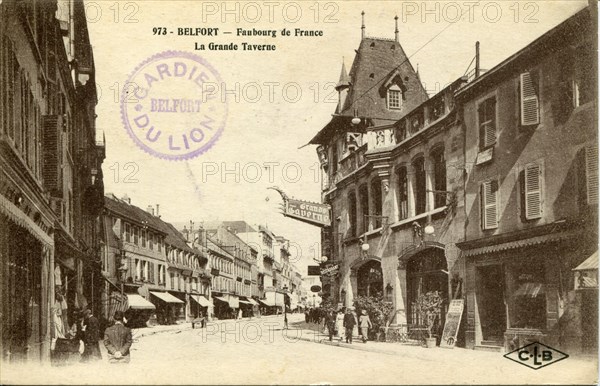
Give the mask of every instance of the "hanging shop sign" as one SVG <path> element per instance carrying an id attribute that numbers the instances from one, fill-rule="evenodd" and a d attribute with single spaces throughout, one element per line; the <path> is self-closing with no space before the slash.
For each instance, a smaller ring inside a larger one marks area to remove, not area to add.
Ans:
<path id="1" fill-rule="evenodd" d="M 321 276 L 336 276 L 339 271 L 339 264 L 334 264 L 320 269 Z"/>
<path id="2" fill-rule="evenodd" d="M 293 218 L 300 221 L 313 225 L 321 227 L 327 227 L 331 225 L 331 206 L 327 204 L 317 203 L 295 199 L 288 197 L 286 193 L 278 187 L 271 187 L 268 189 L 276 190 L 281 196 L 284 202 L 282 209 L 282 214 L 287 217 Z"/>
<path id="3" fill-rule="evenodd" d="M 316 293 L 321 291 L 321 287 L 317 285 L 312 285 L 314 286 L 310 286 L 312 287 L 310 288 L 312 292 Z"/>

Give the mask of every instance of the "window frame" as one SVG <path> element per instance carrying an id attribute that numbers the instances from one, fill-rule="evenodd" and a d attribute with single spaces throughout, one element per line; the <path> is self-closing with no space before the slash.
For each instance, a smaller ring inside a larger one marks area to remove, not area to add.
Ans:
<path id="1" fill-rule="evenodd" d="M 396 85 L 391 85 L 387 90 L 386 96 L 387 108 L 390 110 L 401 110 L 403 105 L 403 96 L 402 89 Z"/>
<path id="2" fill-rule="evenodd" d="M 497 142 L 498 138 L 498 98 L 495 92 L 485 96 L 478 101 L 476 107 L 476 114 L 478 134 L 479 144 L 479 150 L 482 151 L 494 146 Z M 488 137 L 489 131 L 482 126 L 493 122 L 494 139 L 489 142 L 490 138 Z M 484 106 L 493 101 L 494 112 L 488 117 L 487 115 L 488 111 Z M 486 120 L 482 121 L 481 116 L 481 108 L 485 109 L 484 117 Z"/>
<path id="3" fill-rule="evenodd" d="M 499 183 L 497 179 L 489 179 L 481 182 L 480 187 L 480 221 L 482 230 L 493 230 L 499 228 L 499 207 L 500 197 L 499 192 L 500 188 Z M 492 190 L 494 182 L 496 184 L 495 195 L 494 194 L 495 201 L 493 204 L 488 204 L 487 199 L 486 184 L 490 184 L 490 190 Z M 487 209 L 493 206 L 495 210 L 495 219 L 493 225 L 488 224 L 487 219 Z"/>

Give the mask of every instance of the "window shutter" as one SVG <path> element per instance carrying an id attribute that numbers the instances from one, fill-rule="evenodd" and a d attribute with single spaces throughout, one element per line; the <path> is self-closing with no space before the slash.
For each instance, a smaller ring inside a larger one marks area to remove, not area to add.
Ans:
<path id="1" fill-rule="evenodd" d="M 482 190 L 481 194 L 482 198 L 482 219 L 483 229 L 492 229 L 497 228 L 498 224 L 498 220 L 497 199 L 497 194 L 498 186 L 497 181 L 487 181 L 482 184 Z"/>
<path id="2" fill-rule="evenodd" d="M 521 107 L 521 124 L 525 126 L 539 124 L 539 101 L 536 88 L 530 72 L 520 74 Z"/>
<path id="3" fill-rule="evenodd" d="M 585 148 L 585 157 L 586 175 L 587 197 L 588 204 L 591 205 L 598 204 L 598 149 L 597 145 L 593 145 Z"/>
<path id="4" fill-rule="evenodd" d="M 542 171 L 540 165 L 534 164 L 526 166 L 525 171 L 525 216 L 527 220 L 535 219 L 541 217 L 542 211 Z"/>

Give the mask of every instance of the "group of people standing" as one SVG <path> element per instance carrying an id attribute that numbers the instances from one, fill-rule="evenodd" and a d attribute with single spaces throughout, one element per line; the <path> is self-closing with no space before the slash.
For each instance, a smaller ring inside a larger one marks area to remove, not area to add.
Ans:
<path id="1" fill-rule="evenodd" d="M 101 328 L 97 317 L 94 316 L 91 310 L 87 309 L 80 314 L 80 317 L 73 328 L 74 341 L 82 342 L 82 348 L 80 346 L 81 362 L 86 363 L 102 360 L 102 355 L 100 349 Z M 132 343 L 132 334 L 130 329 L 124 325 L 126 321 L 123 312 L 117 310 L 113 316 L 114 324 L 105 329 L 103 342 L 107 350 L 109 363 L 128 363 L 130 360 L 130 350 Z"/>
<path id="2" fill-rule="evenodd" d="M 366 310 L 362 310 L 360 317 L 357 316 L 354 307 L 341 308 L 337 311 L 326 312 L 322 307 L 307 310 L 305 313 L 305 321 L 308 323 L 315 323 L 319 325 L 324 321 L 324 326 L 329 336 L 329 341 L 333 341 L 334 335 L 341 342 L 345 340 L 346 343 L 352 344 L 353 336 L 360 336 L 365 344 L 368 340 L 368 335 L 369 331 L 373 326 Z"/>
<path id="3" fill-rule="evenodd" d="M 346 343 L 352 344 L 354 335 L 360 335 L 364 344 L 368 341 L 368 333 L 370 328 L 372 328 L 372 324 L 366 310 L 362 310 L 361 316 L 357 318 L 357 316 L 353 307 L 347 307 L 344 314 L 344 309 L 340 309 L 337 313 L 332 310 L 326 317 L 325 322 L 329 337 L 329 341 L 332 341 L 334 336 L 338 337 L 341 342 L 345 339 Z"/>

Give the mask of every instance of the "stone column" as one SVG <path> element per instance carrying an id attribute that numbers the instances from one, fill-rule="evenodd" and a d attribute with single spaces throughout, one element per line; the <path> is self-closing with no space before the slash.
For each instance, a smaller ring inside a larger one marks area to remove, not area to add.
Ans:
<path id="1" fill-rule="evenodd" d="M 412 164 L 407 165 L 408 183 L 407 191 L 408 195 L 407 199 L 408 201 L 408 218 L 414 217 L 416 213 L 415 206 L 415 193 L 416 181 L 415 170 Z"/>
<path id="2" fill-rule="evenodd" d="M 395 279 L 394 290 L 394 305 L 396 313 L 394 324 L 407 324 L 407 317 L 406 313 L 407 309 L 406 278 L 406 262 L 400 261 L 397 268 L 397 274 Z"/>

